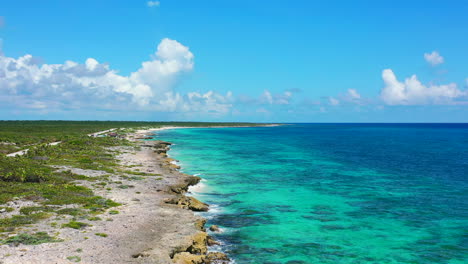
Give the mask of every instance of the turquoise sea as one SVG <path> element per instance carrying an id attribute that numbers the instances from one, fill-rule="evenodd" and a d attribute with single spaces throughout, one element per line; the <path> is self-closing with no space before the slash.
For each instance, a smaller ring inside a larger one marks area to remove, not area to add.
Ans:
<path id="1" fill-rule="evenodd" d="M 157 138 L 175 143 L 168 154 L 179 160 L 184 172 L 199 175 L 204 181 L 191 190 L 194 196 L 211 205 L 211 211 L 201 214 L 208 219 L 208 225 L 218 224 L 224 232 L 213 235 L 223 243 L 222 248 L 236 263 L 378 263 L 457 264 L 468 263 L 468 124 L 293 124 L 279 127 L 178 129 L 157 132 Z"/>

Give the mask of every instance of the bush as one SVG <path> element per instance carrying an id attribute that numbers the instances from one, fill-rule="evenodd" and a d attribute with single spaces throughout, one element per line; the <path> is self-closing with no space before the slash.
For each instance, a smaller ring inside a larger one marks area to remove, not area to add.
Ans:
<path id="1" fill-rule="evenodd" d="M 70 221 L 69 223 L 61 225 L 63 226 L 61 227 L 66 227 L 76 229 L 81 229 L 85 227 L 89 226 L 89 224 L 81 222 L 74 221 Z"/>
<path id="2" fill-rule="evenodd" d="M 27 234 L 25 233 L 10 237 L 4 240 L 0 240 L 0 243 L 4 244 L 17 245 L 21 244 L 30 245 L 36 245 L 44 243 L 62 242 L 61 241 L 63 240 L 59 240 L 54 238 L 50 236 L 45 232 L 38 232 L 34 234 Z"/>

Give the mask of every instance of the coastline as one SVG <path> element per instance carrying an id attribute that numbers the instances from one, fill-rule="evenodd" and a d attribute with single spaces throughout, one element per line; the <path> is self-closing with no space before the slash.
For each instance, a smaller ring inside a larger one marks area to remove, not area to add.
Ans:
<path id="1" fill-rule="evenodd" d="M 149 134 L 160 129 L 147 129 L 128 134 L 127 139 L 135 143 L 136 147 L 122 146 L 110 148 L 114 151 L 121 168 L 131 168 L 124 173 L 109 174 L 102 171 L 86 170 L 62 166 L 58 170 L 70 170 L 74 173 L 96 178 L 105 177 L 107 182 L 104 187 L 89 181 L 77 181 L 78 184 L 92 189 L 96 194 L 120 203 L 114 213 L 107 212 L 99 215 L 102 221 L 93 221 L 79 220 L 89 224 L 85 229 L 55 228 L 69 221 L 72 217 L 64 216 L 52 217 L 30 226 L 23 227 L 20 232 L 33 232 L 37 230 L 56 234 L 61 242 L 36 245 L 0 245 L 1 264 L 18 263 L 180 263 L 230 263 L 225 254 L 217 252 L 208 252 L 208 246 L 216 243 L 206 232 L 204 219 L 195 215 L 192 211 L 207 211 L 209 206 L 191 197 L 185 195 L 189 187 L 198 183 L 200 178 L 179 172 L 179 168 L 166 154 L 171 143 L 157 140 L 145 141 Z M 151 176 L 136 176 L 144 173 L 151 174 Z M 175 129 L 175 127 L 164 127 L 163 129 Z"/>

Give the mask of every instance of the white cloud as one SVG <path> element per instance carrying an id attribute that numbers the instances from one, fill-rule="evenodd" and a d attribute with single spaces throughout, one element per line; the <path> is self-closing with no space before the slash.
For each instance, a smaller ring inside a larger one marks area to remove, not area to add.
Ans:
<path id="1" fill-rule="evenodd" d="M 260 100 L 259 100 L 261 104 L 280 105 L 285 105 L 290 104 L 291 100 L 292 100 L 293 94 L 291 91 L 286 91 L 282 93 L 278 94 L 272 94 L 269 90 L 265 90 L 260 97 Z"/>
<path id="2" fill-rule="evenodd" d="M 269 104 L 273 104 L 273 97 L 271 93 L 267 90 L 265 90 L 261 96 L 261 98 L 260 96 L 262 102 L 265 102 Z"/>
<path id="3" fill-rule="evenodd" d="M 382 73 L 382 77 L 385 85 L 380 94 L 381 99 L 388 105 L 409 105 L 432 104 L 450 104 L 455 102 L 453 101 L 468 95 L 468 91 L 462 91 L 458 89 L 456 84 L 453 83 L 444 85 L 433 85 L 425 86 L 418 80 L 416 74 L 407 79 L 403 82 L 399 82 L 391 69 L 385 69 Z"/>
<path id="4" fill-rule="evenodd" d="M 146 111 L 179 112 L 191 112 L 189 111 L 214 113 L 227 112 L 231 105 L 232 92 L 224 96 L 213 92 L 202 93 L 190 93 L 182 95 L 173 91 L 180 78 L 184 74 L 192 71 L 194 67 L 194 57 L 189 48 L 174 40 L 165 38 L 160 43 L 152 59 L 143 63 L 139 69 L 128 76 L 119 75 L 117 71 L 110 69 L 108 64 L 99 62 L 93 58 L 89 58 L 82 64 L 68 60 L 62 64 L 40 64 L 36 58 L 29 54 L 18 58 L 7 57 L 0 54 L 0 105 L 8 104 L 12 107 L 42 109 L 46 108 L 60 110 L 66 109 L 75 110 L 84 108 L 129 111 L 133 110 Z"/>
<path id="5" fill-rule="evenodd" d="M 433 66 L 435 66 L 443 63 L 444 62 L 444 58 L 436 51 L 431 52 L 433 53 L 425 53 L 424 56 L 425 60 L 430 64 Z"/>
<path id="6" fill-rule="evenodd" d="M 258 108 L 257 110 L 256 108 L 256 113 L 265 114 L 270 114 L 270 111 L 269 111 L 264 108 Z"/>
<path id="7" fill-rule="evenodd" d="M 352 100 L 356 99 L 360 99 L 361 97 L 359 93 L 358 94 L 357 90 L 353 89 L 348 89 L 348 91 L 347 96 Z"/>
<path id="8" fill-rule="evenodd" d="M 156 7 L 160 6 L 160 1 L 148 1 L 147 3 L 148 7 Z"/>
<path id="9" fill-rule="evenodd" d="M 333 97 L 329 97 L 328 100 L 329 100 L 329 104 L 335 106 L 336 106 L 340 104 L 340 101 Z"/>

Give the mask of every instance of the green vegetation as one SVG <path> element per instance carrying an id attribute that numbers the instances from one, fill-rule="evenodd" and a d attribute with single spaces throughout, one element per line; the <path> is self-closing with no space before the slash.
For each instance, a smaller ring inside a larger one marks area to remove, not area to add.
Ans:
<path id="1" fill-rule="evenodd" d="M 0 211 L 4 210 L 6 212 L 10 212 L 14 211 L 14 209 L 10 207 L 0 207 Z"/>
<path id="2" fill-rule="evenodd" d="M 48 213 L 40 212 L 42 213 L 38 213 L 26 215 L 15 215 L 11 217 L 7 218 L 4 218 L 0 219 L 0 232 L 6 232 L 13 231 L 16 227 L 24 225 L 36 223 L 37 221 L 48 218 L 50 216 Z"/>
<path id="3" fill-rule="evenodd" d="M 104 233 L 95 233 L 96 236 L 104 237 L 108 237 L 108 235 Z"/>
<path id="4" fill-rule="evenodd" d="M 114 215 L 119 214 L 119 211 L 115 210 L 111 210 L 110 209 L 109 214 Z"/>
<path id="5" fill-rule="evenodd" d="M 75 262 L 76 263 L 81 261 L 81 257 L 77 256 L 70 256 L 66 258 L 68 259 L 68 260 L 72 262 Z"/>
<path id="6" fill-rule="evenodd" d="M 91 189 L 77 184 L 77 181 L 91 181 L 95 182 L 93 186 L 112 190 L 109 186 L 109 174 L 93 177 L 79 175 L 59 168 L 64 166 L 120 174 L 122 179 L 135 180 L 143 180 L 147 177 L 160 175 L 125 169 L 119 166 L 114 157 L 118 153 L 110 148 L 123 145 L 134 146 L 133 144 L 119 136 L 143 128 L 155 128 L 163 126 L 181 126 L 200 127 L 204 126 L 255 125 L 247 123 L 203 123 L 181 122 L 108 122 L 86 121 L 0 121 L 0 207 L 9 201 L 18 200 L 35 202 L 35 206 L 24 207 L 20 209 L 20 214 L 7 218 L 0 219 L 0 232 L 11 232 L 23 225 L 28 225 L 55 215 L 70 215 L 74 219 L 63 227 L 80 228 L 84 227 L 76 219 L 87 219 L 94 221 L 101 219 L 95 215 L 105 212 L 110 208 L 121 205 L 114 201 L 95 195 Z M 116 137 L 89 137 L 88 134 L 115 128 Z M 6 154 L 24 149 L 30 149 L 26 155 L 7 158 Z M 132 188 L 132 185 L 126 185 L 121 182 L 113 182 L 123 189 Z M 4 206 L 0 210 L 8 212 L 14 209 Z M 51 146 L 46 144 L 58 141 L 62 144 Z M 119 214 L 117 210 L 111 210 L 108 214 Z M 138 167 L 134 165 L 127 168 Z"/>
<path id="7" fill-rule="evenodd" d="M 70 221 L 69 223 L 61 225 L 63 226 L 61 227 L 66 227 L 76 229 L 81 229 L 85 227 L 89 226 L 89 224 L 81 222 L 74 221 Z"/>
<path id="8" fill-rule="evenodd" d="M 34 234 L 27 234 L 25 233 L 10 237 L 4 240 L 0 240 L 0 244 L 19 245 L 19 244 L 32 245 L 36 245 L 44 243 L 48 243 L 59 242 L 62 240 L 56 239 L 50 236 L 45 232 L 38 232 Z"/>
<path id="9" fill-rule="evenodd" d="M 75 217 L 80 216 L 86 215 L 86 211 L 82 209 L 76 208 L 64 208 L 66 209 L 62 209 L 55 211 L 57 214 L 66 215 L 70 215 Z"/>
<path id="10" fill-rule="evenodd" d="M 254 126 L 263 124 L 245 123 L 218 123 L 196 122 L 140 122 L 118 121 L 0 121 L 0 153 L 8 153 L 29 147 L 31 145 L 61 141 L 68 141 L 76 137 L 82 136 L 99 131 L 102 131 L 114 128 L 121 128 L 123 133 L 133 132 L 137 129 L 146 128 L 155 128 L 163 126 L 180 126 L 195 127 L 218 126 Z"/>

